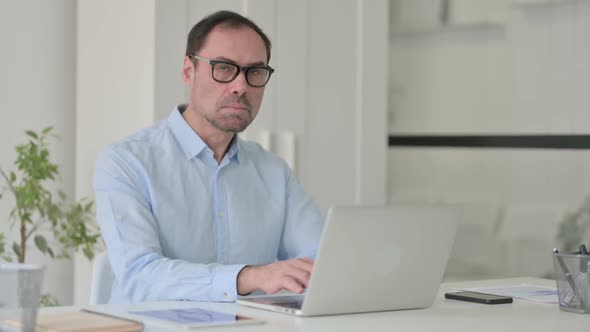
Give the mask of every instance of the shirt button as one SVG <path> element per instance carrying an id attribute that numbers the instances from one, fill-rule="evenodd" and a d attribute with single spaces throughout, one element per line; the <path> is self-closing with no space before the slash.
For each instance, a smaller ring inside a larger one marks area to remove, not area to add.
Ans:
<path id="1" fill-rule="evenodd" d="M 116 221 L 121 221 L 122 220 L 122 216 L 120 215 L 116 215 L 115 217 Z"/>
<path id="2" fill-rule="evenodd" d="M 227 292 L 224 292 L 224 297 L 227 297 L 225 298 L 229 297 L 229 294 Z"/>
<path id="3" fill-rule="evenodd" d="M 218 212 L 218 216 L 221 218 L 225 217 L 224 216 L 224 212 L 223 211 L 219 211 L 221 212 Z"/>

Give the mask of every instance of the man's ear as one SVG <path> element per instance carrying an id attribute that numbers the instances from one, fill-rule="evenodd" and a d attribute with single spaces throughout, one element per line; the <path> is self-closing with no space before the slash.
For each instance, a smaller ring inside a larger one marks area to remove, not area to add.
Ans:
<path id="1" fill-rule="evenodd" d="M 187 56 L 185 56 L 184 59 L 181 76 L 182 76 L 182 80 L 186 86 L 191 86 L 194 80 L 195 70 L 194 64 L 191 59 Z"/>

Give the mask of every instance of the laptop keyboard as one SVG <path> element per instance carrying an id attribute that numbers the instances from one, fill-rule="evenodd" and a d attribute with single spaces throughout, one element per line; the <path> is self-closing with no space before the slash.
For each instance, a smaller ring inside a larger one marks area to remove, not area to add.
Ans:
<path id="1" fill-rule="evenodd" d="M 256 302 L 263 304 L 278 306 L 293 309 L 301 309 L 303 304 L 304 297 L 301 295 L 289 296 L 274 296 L 263 298 L 259 298 L 250 300 Z"/>
<path id="2" fill-rule="evenodd" d="M 274 302 L 273 305 L 295 309 L 301 309 L 302 305 L 302 302 L 296 301 L 292 302 Z"/>

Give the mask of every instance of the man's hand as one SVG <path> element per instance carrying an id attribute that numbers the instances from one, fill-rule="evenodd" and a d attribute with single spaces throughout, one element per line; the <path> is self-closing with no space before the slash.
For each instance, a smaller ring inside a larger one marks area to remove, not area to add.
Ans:
<path id="1" fill-rule="evenodd" d="M 239 295 L 245 295 L 257 290 L 260 290 L 266 293 L 272 294 L 284 289 L 296 293 L 303 293 L 309 281 L 313 267 L 314 260 L 308 258 L 300 258 L 272 263 L 272 264 L 256 266 L 247 266 L 239 272 L 237 279 L 237 289 Z"/>

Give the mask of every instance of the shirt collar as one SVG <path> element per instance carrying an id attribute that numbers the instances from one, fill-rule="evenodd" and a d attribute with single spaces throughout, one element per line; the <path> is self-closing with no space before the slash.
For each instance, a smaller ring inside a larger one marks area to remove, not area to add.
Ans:
<path id="1" fill-rule="evenodd" d="M 240 140 L 238 135 L 236 134 L 230 143 L 230 146 L 228 150 L 227 155 L 230 160 L 236 160 L 239 164 L 240 160 Z"/>
<path id="2" fill-rule="evenodd" d="M 182 116 L 182 112 L 186 110 L 187 104 L 177 105 L 168 118 L 168 125 L 186 156 L 189 160 L 195 157 L 208 148 L 207 144 L 202 139 L 187 123 Z M 234 159 L 239 162 L 239 157 L 240 147 L 238 135 L 234 135 L 227 153 L 229 160 Z"/>

